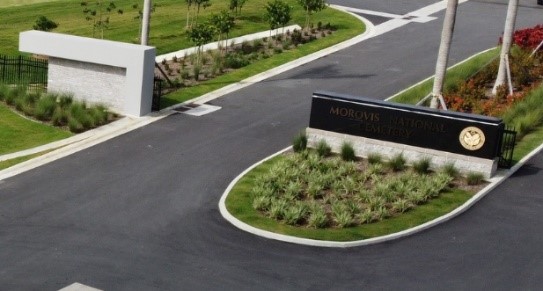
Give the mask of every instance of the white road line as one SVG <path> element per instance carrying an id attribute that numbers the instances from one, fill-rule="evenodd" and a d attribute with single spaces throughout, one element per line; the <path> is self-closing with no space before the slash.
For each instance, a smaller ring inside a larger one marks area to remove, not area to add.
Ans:
<path id="1" fill-rule="evenodd" d="M 78 283 L 77 282 L 58 290 L 59 291 L 102 291 L 101 289 L 97 289 L 80 283 Z"/>
<path id="2" fill-rule="evenodd" d="M 383 17 L 388 18 L 402 18 L 405 16 L 403 15 L 393 14 L 369 10 L 361 9 L 350 7 L 343 6 L 339 5 L 333 5 L 343 10 L 345 10 L 354 13 L 358 13 L 367 15 L 371 15 Z"/>
<path id="3" fill-rule="evenodd" d="M 394 18 L 390 20 L 379 25 L 375 26 L 376 30 L 376 34 L 374 36 L 380 35 L 391 31 L 395 29 L 399 28 L 412 22 L 425 23 L 437 19 L 437 17 L 429 16 L 446 9 L 447 5 L 446 1 L 441 1 L 430 5 L 406 14 L 398 18 Z M 459 4 L 465 3 L 470 0 L 459 0 Z"/>

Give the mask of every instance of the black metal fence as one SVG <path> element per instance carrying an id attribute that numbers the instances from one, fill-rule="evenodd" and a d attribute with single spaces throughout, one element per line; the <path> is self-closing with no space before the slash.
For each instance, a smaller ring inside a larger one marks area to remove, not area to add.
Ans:
<path id="1" fill-rule="evenodd" d="M 159 111 L 160 109 L 160 103 L 161 97 L 163 93 L 163 86 L 164 80 L 162 80 L 159 76 L 155 76 L 154 79 L 153 97 L 152 102 L 152 111 Z"/>
<path id="2" fill-rule="evenodd" d="M 500 152 L 498 164 L 499 168 L 509 168 L 512 166 L 513 158 L 513 153 L 516 141 L 516 131 L 512 128 L 505 128 L 502 134 L 502 138 L 500 148 Z"/>
<path id="3" fill-rule="evenodd" d="M 48 60 L 40 59 L 31 57 L 21 56 L 10 56 L 0 55 L 0 83 L 19 85 L 26 85 L 30 89 L 42 89 L 46 88 L 47 84 Z"/>

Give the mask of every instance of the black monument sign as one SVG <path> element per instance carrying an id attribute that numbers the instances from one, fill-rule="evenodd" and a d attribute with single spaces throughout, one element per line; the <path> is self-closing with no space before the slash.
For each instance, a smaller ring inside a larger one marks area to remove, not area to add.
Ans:
<path id="1" fill-rule="evenodd" d="M 318 129 L 398 143 L 488 159 L 493 159 L 498 156 L 499 148 L 504 125 L 501 119 L 477 115 L 454 112 L 388 102 L 359 97 L 319 91 L 313 94 L 310 121 L 310 127 Z"/>

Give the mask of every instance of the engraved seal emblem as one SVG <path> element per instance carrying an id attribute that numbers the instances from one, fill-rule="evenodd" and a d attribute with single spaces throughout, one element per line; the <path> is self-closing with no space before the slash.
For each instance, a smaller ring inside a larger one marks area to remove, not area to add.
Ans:
<path id="1" fill-rule="evenodd" d="M 485 136 L 482 130 L 476 127 L 470 126 L 462 130 L 459 136 L 459 140 L 461 144 L 465 149 L 473 151 L 480 149 L 484 144 L 485 142 Z"/>

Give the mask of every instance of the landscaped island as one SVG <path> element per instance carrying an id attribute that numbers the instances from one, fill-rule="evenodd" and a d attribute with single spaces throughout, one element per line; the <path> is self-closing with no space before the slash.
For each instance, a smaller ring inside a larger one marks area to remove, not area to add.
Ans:
<path id="1" fill-rule="evenodd" d="M 235 184 L 225 200 L 226 210 L 242 223 L 267 231 L 310 239 L 336 241 L 355 241 L 395 233 L 424 223 L 450 212 L 464 203 L 483 187 L 482 176 L 472 173 L 459 178 L 453 164 L 438 168 L 432 167 L 431 160 L 422 159 L 407 167 L 404 158 L 400 155 L 385 161 L 377 155 L 371 155 L 366 159 L 357 159 L 347 143 L 341 149 L 340 156 L 328 157 L 330 149 L 326 143 L 319 143 L 314 150 L 305 151 L 304 136 L 298 136 L 292 145 L 295 153 L 287 152 L 264 162 L 250 171 Z M 507 124 L 518 130 L 517 148 L 514 157 L 515 162 L 542 143 L 543 139 L 543 93 L 541 64 L 543 59 L 543 52 L 532 52 L 534 47 L 541 42 L 540 27 L 517 32 L 517 46 L 513 52 L 513 81 L 515 92 L 512 96 L 502 87 L 497 96 L 490 97 L 487 92 L 497 67 L 497 50 L 490 50 L 474 57 L 449 71 L 445 88 L 445 96 L 449 106 L 459 111 L 470 112 L 502 117 Z M 396 96 L 390 101 L 415 103 L 430 92 L 432 80 L 428 80 Z M 535 31 L 540 38 L 536 40 L 528 34 Z"/>

